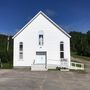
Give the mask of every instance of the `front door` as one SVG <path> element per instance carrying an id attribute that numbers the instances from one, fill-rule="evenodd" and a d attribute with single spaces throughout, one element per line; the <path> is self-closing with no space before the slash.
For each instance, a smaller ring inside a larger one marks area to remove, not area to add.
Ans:
<path id="1" fill-rule="evenodd" d="M 44 64 L 45 66 L 46 62 L 46 52 L 36 52 L 36 55 L 35 64 Z"/>

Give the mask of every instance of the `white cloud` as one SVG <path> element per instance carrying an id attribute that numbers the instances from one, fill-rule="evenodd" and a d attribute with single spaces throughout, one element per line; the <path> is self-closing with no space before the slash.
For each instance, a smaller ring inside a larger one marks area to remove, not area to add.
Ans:
<path id="1" fill-rule="evenodd" d="M 45 10 L 47 15 L 52 16 L 56 16 L 56 12 L 52 10 L 48 9 Z"/>

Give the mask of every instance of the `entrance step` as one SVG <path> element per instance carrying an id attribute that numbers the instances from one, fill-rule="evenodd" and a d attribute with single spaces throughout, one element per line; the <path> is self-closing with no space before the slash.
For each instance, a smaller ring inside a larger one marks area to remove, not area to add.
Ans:
<path id="1" fill-rule="evenodd" d="M 45 65 L 32 64 L 31 67 L 31 71 L 47 71 L 47 68 L 46 70 Z"/>
<path id="2" fill-rule="evenodd" d="M 60 69 L 60 71 L 69 71 L 69 69 Z"/>

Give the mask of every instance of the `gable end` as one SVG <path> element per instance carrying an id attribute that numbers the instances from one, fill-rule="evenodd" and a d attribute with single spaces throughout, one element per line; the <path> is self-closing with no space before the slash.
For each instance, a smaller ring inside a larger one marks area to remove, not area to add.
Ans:
<path id="1" fill-rule="evenodd" d="M 54 22 L 46 15 L 41 11 L 33 17 L 25 26 L 12 37 L 13 39 L 21 33 L 31 22 L 41 14 L 42 15 L 50 22 L 61 31 L 67 36 L 70 38 L 71 38 L 71 36 L 59 26 Z"/>

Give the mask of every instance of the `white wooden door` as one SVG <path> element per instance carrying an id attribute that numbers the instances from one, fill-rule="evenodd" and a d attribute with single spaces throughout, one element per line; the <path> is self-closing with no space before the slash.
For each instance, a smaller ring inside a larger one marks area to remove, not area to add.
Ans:
<path id="1" fill-rule="evenodd" d="M 42 52 L 40 52 L 36 53 L 35 65 L 36 64 L 45 64 L 46 56 L 46 54 Z"/>
<path id="2" fill-rule="evenodd" d="M 45 55 L 36 55 L 36 58 L 35 63 L 38 64 L 45 64 Z"/>

